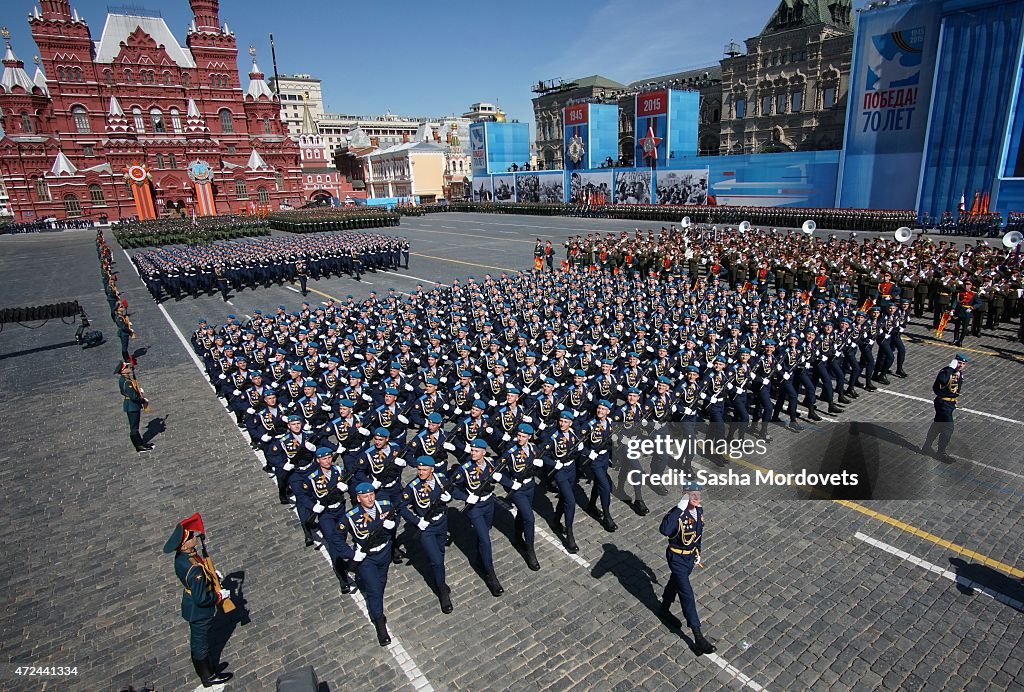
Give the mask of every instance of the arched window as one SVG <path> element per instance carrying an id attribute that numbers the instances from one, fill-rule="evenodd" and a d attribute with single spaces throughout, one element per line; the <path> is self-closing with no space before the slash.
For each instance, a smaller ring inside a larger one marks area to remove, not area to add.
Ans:
<path id="1" fill-rule="evenodd" d="M 174 133 L 180 133 L 182 129 L 182 124 L 180 116 L 180 111 L 176 107 L 172 107 L 169 112 L 170 114 L 172 128 Z"/>
<path id="2" fill-rule="evenodd" d="M 232 114 L 229 109 L 224 108 L 219 111 L 220 124 L 222 132 L 227 133 L 233 133 L 233 127 Z"/>
<path id="3" fill-rule="evenodd" d="M 165 162 L 163 154 L 155 154 L 156 168 L 161 169 L 165 168 Z"/>
<path id="4" fill-rule="evenodd" d="M 129 69 L 125 69 L 124 72 L 124 76 L 125 82 L 129 83 L 133 81 L 133 74 L 131 70 Z"/>
<path id="5" fill-rule="evenodd" d="M 171 153 L 168 157 L 168 164 L 169 168 L 173 169 L 177 169 L 177 162 L 175 154 Z"/>
<path id="6" fill-rule="evenodd" d="M 270 199 L 269 194 L 266 188 L 260 185 L 257 190 L 257 194 L 258 200 L 261 204 L 265 204 L 269 203 Z"/>
<path id="7" fill-rule="evenodd" d="M 81 206 L 76 196 L 72 194 L 67 194 L 63 199 L 65 211 L 68 217 L 76 217 L 81 215 Z"/>
<path id="8" fill-rule="evenodd" d="M 57 67 L 56 73 L 58 82 L 63 82 L 68 81 L 68 78 L 63 67 Z"/>
<path id="9" fill-rule="evenodd" d="M 190 75 L 186 73 L 182 75 L 183 85 L 185 87 L 190 87 L 190 81 L 191 83 Z"/>
<path id="10" fill-rule="evenodd" d="M 166 85 L 171 85 L 171 75 L 169 71 L 164 71 L 163 74 L 163 83 Z"/>
<path id="11" fill-rule="evenodd" d="M 96 184 L 92 184 L 88 187 L 90 195 L 90 200 L 95 204 L 104 204 L 105 202 L 103 191 L 100 185 Z"/>
<path id="12" fill-rule="evenodd" d="M 134 128 L 137 133 L 145 133 L 145 128 L 143 114 L 141 108 L 137 106 L 131 108 L 134 122 Z"/>
<path id="13" fill-rule="evenodd" d="M 50 201 L 50 192 L 46 180 L 41 177 L 35 178 L 35 187 L 37 198 L 40 202 Z"/>
<path id="14" fill-rule="evenodd" d="M 104 72 L 104 79 L 107 84 L 114 84 L 114 79 L 112 71 L 113 70 L 107 69 Z"/>
<path id="15" fill-rule="evenodd" d="M 271 123 L 270 118 L 266 117 L 262 119 L 263 132 L 266 134 L 270 134 L 272 130 L 271 129 Z"/>
<path id="16" fill-rule="evenodd" d="M 20 115 L 21 121 L 21 127 L 24 132 L 33 133 L 33 125 L 31 117 L 27 111 L 21 111 Z"/>
<path id="17" fill-rule="evenodd" d="M 236 198 L 241 200 L 248 199 L 247 189 L 246 188 L 245 181 L 242 179 L 235 179 L 235 194 Z"/>
<path id="18" fill-rule="evenodd" d="M 87 111 L 83 105 L 76 105 L 71 108 L 71 113 L 75 129 L 77 133 L 90 133 L 90 125 Z"/>
<path id="19" fill-rule="evenodd" d="M 166 127 L 164 121 L 162 112 L 159 108 L 153 107 L 150 111 L 151 120 L 153 127 L 153 133 L 166 133 Z"/>
<path id="20" fill-rule="evenodd" d="M 276 191 L 279 192 L 283 191 L 284 186 L 283 185 L 283 177 L 278 171 L 275 175 L 275 183 Z"/>
<path id="21" fill-rule="evenodd" d="M 72 68 L 72 81 L 77 82 L 81 82 L 82 80 L 81 72 L 80 68 Z"/>

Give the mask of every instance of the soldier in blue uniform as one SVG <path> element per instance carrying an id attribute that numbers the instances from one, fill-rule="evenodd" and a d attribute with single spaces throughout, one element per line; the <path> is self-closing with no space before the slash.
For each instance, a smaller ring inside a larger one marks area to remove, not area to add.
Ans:
<path id="1" fill-rule="evenodd" d="M 664 591 L 658 614 L 664 621 L 674 627 L 680 627 L 682 623 L 670 611 L 677 594 L 681 601 L 685 619 L 693 634 L 694 647 L 698 654 L 713 654 L 717 648 L 704 638 L 690 581 L 690 575 L 695 566 L 701 563 L 701 546 L 704 523 L 700 491 L 691 490 L 683 494 L 677 506 L 666 514 L 660 525 L 660 533 L 668 538 L 666 556 L 671 574 Z"/>
<path id="2" fill-rule="evenodd" d="M 193 665 L 205 688 L 226 682 L 232 678 L 232 674 L 222 672 L 225 665 L 214 667 L 210 656 L 208 635 L 210 626 L 216 614 L 217 606 L 231 595 L 228 589 L 215 590 L 214 575 L 209 574 L 205 564 L 200 558 L 197 551 L 200 537 L 178 523 L 162 549 L 165 554 L 175 553 L 174 566 L 176 575 L 183 587 L 181 602 L 181 617 L 189 623 L 191 656 Z"/>
<path id="3" fill-rule="evenodd" d="M 926 437 L 922 452 L 928 455 L 935 454 L 936 458 L 945 463 L 951 463 L 953 460 L 946 451 L 954 430 L 954 414 L 958 397 L 962 393 L 963 371 L 969 360 L 966 355 L 958 353 L 948 365 L 940 370 L 933 385 L 935 415 Z M 938 438 L 938 451 L 936 455 L 932 450 L 932 444 Z"/>
<path id="4" fill-rule="evenodd" d="M 536 571 L 540 569 L 534 548 L 535 534 L 535 518 L 532 506 L 536 488 L 535 477 L 536 468 L 543 466 L 543 461 L 537 457 L 536 446 L 529 440 L 534 433 L 534 429 L 530 424 L 522 423 L 518 427 L 514 444 L 508 447 L 499 461 L 502 471 L 496 475 L 496 479 L 508 492 L 508 499 L 516 509 L 514 528 L 513 546 L 522 552 L 529 569 Z"/>
<path id="5" fill-rule="evenodd" d="M 444 473 L 435 469 L 435 458 L 423 454 L 416 459 L 417 477 L 408 484 L 401 498 L 400 513 L 408 525 L 416 528 L 420 538 L 420 543 L 430 565 L 432 586 L 438 598 L 442 612 L 448 615 L 454 609 L 450 597 L 451 591 L 446 582 L 444 559 L 448 527 L 447 503 L 451 501 L 450 482 Z"/>
<path id="6" fill-rule="evenodd" d="M 352 550 L 345 541 L 344 534 L 339 528 L 344 526 L 342 521 L 345 511 L 345 494 L 349 489 L 343 469 L 334 464 L 334 450 L 328 447 L 319 447 L 315 452 L 317 466 L 302 483 L 302 492 L 297 498 L 297 503 L 304 508 L 308 516 L 307 525 L 317 527 L 323 537 L 325 546 L 330 557 L 343 594 L 350 594 L 355 590 L 348 572 L 347 565 L 352 556 Z"/>
<path id="7" fill-rule="evenodd" d="M 370 483 L 376 493 L 396 507 L 400 504 L 402 490 L 401 479 L 402 470 L 407 466 L 406 460 L 399 455 L 398 445 L 390 441 L 391 436 L 386 428 L 379 427 L 374 430 L 371 442 L 356 459 L 354 469 L 354 479 L 358 482 Z M 398 551 L 397 528 L 393 528 L 394 547 L 393 556 L 395 564 L 401 564 L 401 557 Z"/>
<path id="8" fill-rule="evenodd" d="M 490 533 L 493 524 L 495 503 L 494 492 L 495 473 L 502 478 L 495 464 L 486 458 L 487 444 L 483 439 L 476 439 L 471 445 L 471 457 L 465 463 L 453 469 L 451 494 L 457 499 L 464 501 L 467 506 L 467 516 L 476 535 L 476 542 L 485 583 L 493 596 L 498 597 L 505 592 L 497 578 L 494 569 Z"/>
<path id="9" fill-rule="evenodd" d="M 279 492 L 279 501 L 283 504 L 288 504 L 287 494 L 290 486 L 293 491 L 305 476 L 302 472 L 307 469 L 311 470 L 312 454 L 317 448 L 302 429 L 303 420 L 300 416 L 293 414 L 286 417 L 287 432 L 275 439 L 268 447 L 265 456 L 275 473 Z M 294 485 L 291 480 L 296 470 L 300 471 Z M 300 520 L 308 519 L 300 511 Z"/>
<path id="10" fill-rule="evenodd" d="M 597 403 L 596 416 L 588 422 L 582 432 L 582 454 L 586 456 L 593 479 L 593 485 L 589 500 L 588 510 L 598 516 L 605 531 L 614 532 L 618 528 L 610 513 L 611 481 L 608 473 L 612 449 L 611 402 L 603 399 Z M 596 509 L 599 498 L 601 509 Z"/>
<path id="11" fill-rule="evenodd" d="M 387 620 L 384 614 L 383 601 L 392 555 L 393 533 L 397 525 L 397 508 L 387 499 L 377 500 L 373 484 L 361 481 L 355 488 L 356 504 L 345 516 L 354 549 L 351 560 L 355 569 L 357 586 L 364 595 L 369 616 L 375 628 L 379 644 L 385 647 L 392 642 L 386 626 Z"/>
<path id="12" fill-rule="evenodd" d="M 572 554 L 578 553 L 578 549 L 573 532 L 573 524 L 576 507 L 575 493 L 576 479 L 576 460 L 580 443 L 578 435 L 572 428 L 574 417 L 571 411 L 561 411 L 557 428 L 550 429 L 544 440 L 539 455 L 558 489 L 559 498 L 555 511 L 556 518 L 560 513 L 563 517 L 563 539 L 566 550 Z"/>

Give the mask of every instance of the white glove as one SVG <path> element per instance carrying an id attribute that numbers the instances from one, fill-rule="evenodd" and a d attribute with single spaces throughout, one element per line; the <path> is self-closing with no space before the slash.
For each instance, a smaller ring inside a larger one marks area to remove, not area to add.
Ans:
<path id="1" fill-rule="evenodd" d="M 222 374 L 221 374 L 218 376 L 220 380 L 226 380 L 226 375 Z"/>
<path id="2" fill-rule="evenodd" d="M 685 510 L 689 503 L 689 498 L 688 494 L 684 494 L 680 500 L 677 504 L 677 508 L 681 510 Z"/>
<path id="3" fill-rule="evenodd" d="M 696 410 L 686 407 L 684 409 L 684 415 L 691 416 L 689 415 L 694 415 L 695 411 Z"/>
<path id="4" fill-rule="evenodd" d="M 472 493 L 467 496 L 465 503 L 471 505 L 477 503 L 480 499 L 478 495 Z"/>
<path id="5" fill-rule="evenodd" d="M 512 484 L 511 488 L 514 492 L 522 487 L 522 483 L 518 481 L 514 481 Z"/>
<path id="6" fill-rule="evenodd" d="M 771 381 L 769 377 L 764 377 L 763 380 L 763 384 L 765 385 L 769 385 Z"/>
<path id="7" fill-rule="evenodd" d="M 463 411 L 460 407 L 456 407 L 454 410 L 456 415 L 460 415 L 464 412 Z"/>
<path id="8" fill-rule="evenodd" d="M 486 433 L 491 434 L 493 433 L 493 427 L 491 426 L 489 426 L 485 428 Z"/>
<path id="9" fill-rule="evenodd" d="M 215 573 L 218 579 L 219 580 L 223 581 L 224 577 L 223 573 L 219 570 L 215 569 Z"/>
<path id="10" fill-rule="evenodd" d="M 405 425 L 409 424 L 409 419 L 405 416 L 401 414 L 400 414 L 396 416 L 396 417 L 398 421 Z"/>
<path id="11" fill-rule="evenodd" d="M 368 394 L 365 393 L 361 395 L 361 398 L 365 401 L 369 402 L 372 401 L 372 397 Z"/>
<path id="12" fill-rule="evenodd" d="M 425 519 L 420 519 L 417 525 L 417 526 L 421 531 L 425 531 L 429 526 L 429 522 Z"/>
<path id="13" fill-rule="evenodd" d="M 540 431 L 543 431 L 547 428 L 547 424 L 545 423 L 540 423 L 538 427 Z"/>
<path id="14" fill-rule="evenodd" d="M 390 531 L 395 528 L 396 522 L 392 519 L 387 519 L 382 522 L 383 528 Z"/>
<path id="15" fill-rule="evenodd" d="M 318 514 L 322 513 L 325 509 L 324 505 L 318 501 L 315 504 L 312 509 L 313 513 Z"/>
<path id="16" fill-rule="evenodd" d="M 336 486 L 337 489 L 342 492 L 347 492 L 349 488 L 347 484 L 343 482 L 339 482 Z"/>
<path id="17" fill-rule="evenodd" d="M 698 553 L 695 562 L 695 564 L 700 565 L 702 561 L 702 559 L 700 555 Z"/>
<path id="18" fill-rule="evenodd" d="M 492 474 L 492 478 L 495 482 L 499 482 L 501 481 L 503 476 L 500 472 L 494 472 L 496 473 Z"/>
<path id="19" fill-rule="evenodd" d="M 251 407 L 250 407 L 246 409 L 246 413 L 250 415 L 254 414 L 256 410 Z"/>
<path id="20" fill-rule="evenodd" d="M 405 459 L 400 457 L 399 457 L 395 459 L 395 465 L 401 467 L 406 467 L 407 463 Z"/>
<path id="21" fill-rule="evenodd" d="M 454 452 L 456 449 L 454 445 L 450 442 L 446 442 L 442 445 L 445 450 Z"/>
<path id="22" fill-rule="evenodd" d="M 366 554 L 361 548 L 357 548 L 354 555 L 352 559 L 353 562 L 358 563 L 362 562 L 365 558 Z"/>
<path id="23" fill-rule="evenodd" d="M 440 502 L 447 502 L 451 501 L 452 497 L 450 493 L 448 491 L 444 491 L 439 497 Z"/>
<path id="24" fill-rule="evenodd" d="M 783 379 L 785 380 L 789 380 L 791 377 L 791 373 L 784 373 L 783 375 Z"/>
<path id="25" fill-rule="evenodd" d="M 555 465 L 554 463 L 554 468 L 555 470 L 559 470 L 563 468 L 564 464 L 560 461 L 556 461 Z"/>
<path id="26" fill-rule="evenodd" d="M 534 419 L 530 416 L 523 416 L 522 418 L 522 422 L 528 423 L 532 423 Z"/>
<path id="27" fill-rule="evenodd" d="M 290 462 L 286 462 L 283 466 L 283 470 L 286 471 L 290 471 L 294 470 L 295 466 L 289 461 Z"/>
<path id="28" fill-rule="evenodd" d="M 227 599 L 230 598 L 231 594 L 229 589 L 220 589 L 219 594 L 220 598 L 222 601 Z"/>
<path id="29" fill-rule="evenodd" d="M 265 443 L 270 442 L 271 438 L 272 439 L 270 435 L 268 434 L 263 434 L 265 435 L 261 436 L 260 440 Z"/>
<path id="30" fill-rule="evenodd" d="M 534 466 L 539 468 L 543 466 L 543 460 L 540 458 L 534 458 L 533 463 Z"/>
<path id="31" fill-rule="evenodd" d="M 464 452 L 469 454 L 472 448 L 471 445 L 467 443 L 464 447 Z"/>
<path id="32" fill-rule="evenodd" d="M 238 389 L 234 389 L 232 393 L 236 397 L 241 395 L 241 391 Z"/>
<path id="33" fill-rule="evenodd" d="M 358 430 L 359 434 L 366 436 L 370 435 L 370 431 L 366 428 L 364 427 L 360 427 L 356 429 Z"/>
<path id="34" fill-rule="evenodd" d="M 588 456 L 591 461 L 596 460 L 599 456 L 599 455 L 596 451 L 592 450 L 591 451 Z"/>
<path id="35" fill-rule="evenodd" d="M 375 490 L 379 489 L 382 485 L 380 481 L 375 479 L 374 479 L 371 484 Z"/>
<path id="36" fill-rule="evenodd" d="M 502 437 L 502 441 L 507 442 L 511 440 L 511 436 L 507 433 L 504 433 Z"/>
<path id="37" fill-rule="evenodd" d="M 493 407 L 497 405 L 497 401 L 495 399 L 491 399 L 487 401 L 488 406 Z"/>

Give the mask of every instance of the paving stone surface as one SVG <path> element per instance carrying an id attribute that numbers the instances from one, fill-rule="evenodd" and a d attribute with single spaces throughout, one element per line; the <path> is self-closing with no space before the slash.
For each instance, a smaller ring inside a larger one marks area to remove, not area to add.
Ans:
<path id="1" fill-rule="evenodd" d="M 860 534 L 989 587 L 1016 603 L 1024 601 L 1021 580 L 912 532 L 912 527 L 1019 570 L 1024 566 L 1024 453 L 1024 345 L 1007 341 L 1017 324 L 966 342 L 974 357 L 961 404 L 1008 421 L 960 410 L 952 468 L 922 457 L 918 471 L 926 489 L 958 472 L 976 489 L 960 496 L 859 502 L 861 510 L 823 499 L 716 499 L 714 489 L 706 493 L 705 567 L 692 576 L 706 633 L 718 644 L 717 656 L 694 657 L 683 633 L 667 630 L 654 614 L 668 572 L 657 524 L 678 497 L 646 494 L 653 513 L 639 518 L 621 500 L 612 503 L 619 530 L 608 534 L 584 512 L 577 513 L 578 560 L 570 559 L 553 533 L 551 499 L 537 498 L 540 572 L 530 572 L 508 541 L 513 519 L 499 507 L 493 536 L 496 567 L 507 593 L 494 599 L 474 570 L 468 526 L 460 512 L 451 510 L 455 539 L 446 559 L 456 612 L 443 616 L 422 577 L 418 550 L 407 564 L 392 568 L 386 598 L 389 626 L 405 652 L 379 648 L 355 597 L 341 595 L 329 565 L 320 553 L 305 547 L 293 512 L 277 503 L 275 488 L 173 330 L 189 335 L 200 316 L 212 320 L 302 301 L 288 286 L 240 292 L 226 306 L 218 295 L 155 305 L 115 244 L 115 258 L 137 332 L 138 374 L 154 409 L 143 417 L 143 429 L 157 448 L 141 458 L 131 448 L 113 371 L 120 351 L 106 310 L 92 231 L 0 238 L 0 267 L 5 277 L 2 306 L 77 299 L 112 342 L 85 351 L 71 343 L 75 325 L 52 322 L 31 330 L 8 324 L 0 334 L 0 494 L 4 516 L 2 577 L 7 605 L 0 615 L 0 689 L 193 689 L 197 683 L 188 659 L 187 626 L 178 616 L 179 585 L 161 548 L 173 523 L 196 510 L 202 512 L 217 566 L 241 585 L 239 617 L 218 623 L 218 638 L 236 676 L 227 689 L 272 690 L 281 671 L 311 664 L 330 689 L 567 690 L 742 689 L 745 682 L 771 690 L 1024 689 L 1024 612 L 855 537 Z M 443 213 L 404 221 L 400 230 L 414 245 L 410 270 L 312 282 L 315 298 L 355 296 L 531 266 L 534 238 L 561 240 L 593 230 L 632 230 L 637 222 Z M 911 378 L 859 398 L 838 419 L 808 427 L 822 429 L 854 421 L 874 424 L 883 454 L 911 454 L 931 419 L 931 380 L 956 351 L 914 325 L 906 359 Z M 814 429 L 802 433 L 776 432 L 768 455 L 743 461 L 782 471 Z M 78 666 L 77 677 L 27 680 L 11 673 L 12 664 Z M 412 661 L 424 677 L 411 680 L 402 664 Z"/>

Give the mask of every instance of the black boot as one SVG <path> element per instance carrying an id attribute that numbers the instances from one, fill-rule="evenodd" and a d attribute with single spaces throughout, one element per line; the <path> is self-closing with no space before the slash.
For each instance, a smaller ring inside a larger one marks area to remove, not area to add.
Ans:
<path id="1" fill-rule="evenodd" d="M 837 406 L 830 401 L 828 405 L 827 412 L 830 414 L 838 414 L 843 412 L 843 409 Z"/>
<path id="2" fill-rule="evenodd" d="M 884 385 L 888 385 L 892 382 L 886 377 L 884 373 L 879 376 L 875 379 L 878 383 Z"/>
<path id="3" fill-rule="evenodd" d="M 854 399 L 859 398 L 859 393 L 855 389 L 852 383 L 851 384 L 846 391 L 846 396 Z"/>
<path id="4" fill-rule="evenodd" d="M 222 673 L 214 671 L 210 657 L 208 656 L 203 659 L 197 659 L 193 658 L 193 664 L 204 688 L 208 688 L 216 685 L 225 683 L 233 677 L 233 673 Z"/>
<path id="5" fill-rule="evenodd" d="M 772 440 L 768 433 L 769 427 L 769 423 L 762 421 L 760 427 L 759 435 L 763 441 L 767 442 L 771 442 Z"/>
<path id="6" fill-rule="evenodd" d="M 525 547 L 525 558 L 528 568 L 533 571 L 540 571 L 540 566 L 538 562 L 533 544 L 527 544 Z"/>
<path id="7" fill-rule="evenodd" d="M 794 416 L 790 421 L 789 425 L 787 427 L 791 430 L 795 432 L 800 432 L 803 428 L 801 427 Z"/>
<path id="8" fill-rule="evenodd" d="M 574 538 L 572 526 L 567 526 L 565 530 L 565 546 L 567 551 L 571 554 L 576 554 L 579 550 Z"/>
<path id="9" fill-rule="evenodd" d="M 453 605 L 450 596 L 451 589 L 446 584 L 442 584 L 437 589 L 437 593 L 442 613 L 449 614 L 453 611 Z"/>
<path id="10" fill-rule="evenodd" d="M 660 606 L 656 612 L 656 614 L 669 628 L 681 628 L 682 624 L 681 620 L 671 612 L 670 604 L 662 599 Z"/>
<path id="11" fill-rule="evenodd" d="M 699 654 L 710 654 L 716 652 L 716 647 L 706 640 L 700 629 L 693 629 L 692 631 L 694 639 L 694 647 Z"/>
<path id="12" fill-rule="evenodd" d="M 841 392 L 837 398 L 837 403 L 843 405 L 847 405 L 851 403 L 851 399 L 847 398 L 845 394 Z"/>
<path id="13" fill-rule="evenodd" d="M 610 509 L 605 509 L 602 516 L 601 523 L 605 530 L 609 532 L 613 532 L 617 530 L 617 525 L 614 521 L 610 514 Z"/>
<path id="14" fill-rule="evenodd" d="M 901 368 L 900 368 L 896 371 L 895 375 L 900 378 L 907 378 L 908 374 Z"/>
<path id="15" fill-rule="evenodd" d="M 811 405 L 813 406 L 808 406 L 808 419 L 812 421 L 818 422 L 822 420 L 821 416 L 816 412 L 815 406 Z"/>
<path id="16" fill-rule="evenodd" d="M 504 589 L 498 580 L 493 570 L 492 570 L 484 574 L 485 583 L 493 597 L 499 597 L 504 593 Z"/>
<path id="17" fill-rule="evenodd" d="M 392 642 L 386 626 L 386 616 L 381 616 L 373 621 L 379 645 L 382 646 L 388 646 Z"/>
<path id="18" fill-rule="evenodd" d="M 303 522 L 302 525 L 305 543 L 305 547 L 310 547 L 314 545 L 314 541 L 311 530 L 307 524 Z"/>
<path id="19" fill-rule="evenodd" d="M 870 380 L 868 380 L 865 385 L 864 388 L 866 391 L 871 392 L 877 391 L 877 387 L 874 386 Z"/>
<path id="20" fill-rule="evenodd" d="M 345 595 L 349 595 L 355 591 L 354 585 L 349 577 L 347 561 L 341 558 L 334 560 L 334 569 L 340 585 L 341 593 Z"/>
<path id="21" fill-rule="evenodd" d="M 636 497 L 633 504 L 633 508 L 636 513 L 640 516 L 645 516 L 650 513 L 648 508 L 641 497 Z"/>

